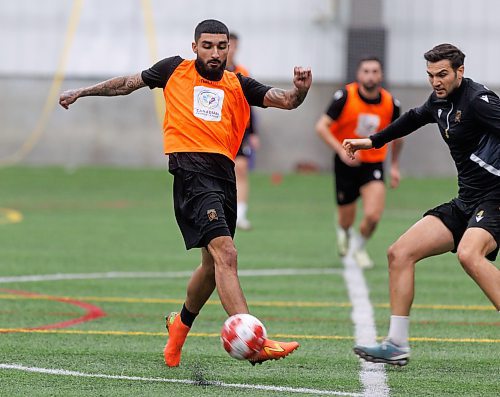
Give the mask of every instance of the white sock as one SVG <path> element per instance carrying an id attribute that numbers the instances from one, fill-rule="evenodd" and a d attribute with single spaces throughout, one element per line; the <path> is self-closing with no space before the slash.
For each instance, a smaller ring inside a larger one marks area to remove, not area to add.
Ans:
<path id="1" fill-rule="evenodd" d="M 390 325 L 388 337 L 397 345 L 403 347 L 409 347 L 408 337 L 409 339 L 409 316 L 401 316 L 391 315 L 390 321 Z"/>
<path id="2" fill-rule="evenodd" d="M 358 238 L 359 248 L 362 249 L 365 247 L 367 240 L 367 239 L 360 234 L 359 233 Z"/>
<path id="3" fill-rule="evenodd" d="M 237 205 L 237 219 L 246 219 L 247 208 L 247 203 L 245 202 L 238 202 Z"/>
<path id="4" fill-rule="evenodd" d="M 352 241 L 352 238 L 355 234 L 352 227 L 350 227 L 347 229 L 345 229 L 339 225 L 337 225 L 337 236 L 344 236 L 345 239 L 349 241 Z M 352 242 L 349 243 L 349 244 L 350 245 Z"/>
<path id="5" fill-rule="evenodd" d="M 364 249 L 365 245 L 366 245 L 367 239 L 362 236 L 361 234 L 354 230 L 350 231 L 352 239 L 353 244 L 353 248 L 356 250 Z"/>
<path id="6" fill-rule="evenodd" d="M 337 225 L 337 230 L 338 234 L 347 234 L 348 236 L 350 229 L 349 227 L 349 229 L 345 229 L 339 225 Z"/>

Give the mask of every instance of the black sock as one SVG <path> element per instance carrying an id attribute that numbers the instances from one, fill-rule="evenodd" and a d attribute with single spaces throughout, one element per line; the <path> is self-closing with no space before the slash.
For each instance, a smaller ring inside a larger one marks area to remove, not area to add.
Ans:
<path id="1" fill-rule="evenodd" d="M 198 314 L 199 313 L 193 313 L 188 310 L 184 304 L 181 311 L 180 315 L 182 323 L 190 328 Z"/>

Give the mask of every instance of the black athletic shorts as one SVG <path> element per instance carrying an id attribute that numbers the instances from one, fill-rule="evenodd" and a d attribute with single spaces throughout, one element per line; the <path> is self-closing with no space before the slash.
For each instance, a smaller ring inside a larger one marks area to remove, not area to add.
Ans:
<path id="1" fill-rule="evenodd" d="M 338 155 L 335 155 L 334 160 L 334 171 L 337 205 L 344 205 L 352 203 L 360 196 L 360 188 L 364 185 L 372 181 L 384 181 L 384 170 L 382 162 L 372 163 L 362 163 L 360 166 L 354 167 L 349 166 L 342 161 Z"/>
<path id="2" fill-rule="evenodd" d="M 499 251 L 500 243 L 500 203 L 496 200 L 485 200 L 469 210 L 465 210 L 458 205 L 455 198 L 449 202 L 442 204 L 426 212 L 423 216 L 430 215 L 437 216 L 453 234 L 454 242 L 454 248 L 451 252 L 456 252 L 460 241 L 467 228 L 474 227 L 481 228 L 487 231 L 493 236 L 497 244 L 497 248 L 485 257 L 491 261 L 494 261 Z"/>
<path id="3" fill-rule="evenodd" d="M 235 182 L 201 173 L 187 170 L 181 168 L 177 168 L 171 172 L 174 176 L 173 194 L 175 215 L 187 249 L 206 247 L 212 239 L 222 236 L 234 237 L 236 225 L 236 186 Z"/>

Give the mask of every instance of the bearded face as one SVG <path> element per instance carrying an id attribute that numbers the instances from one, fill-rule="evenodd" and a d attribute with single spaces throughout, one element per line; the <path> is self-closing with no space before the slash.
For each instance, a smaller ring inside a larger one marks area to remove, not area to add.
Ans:
<path id="1" fill-rule="evenodd" d="M 360 65 L 358 69 L 357 76 L 357 80 L 360 85 L 368 92 L 372 92 L 378 89 L 382 82 L 382 70 L 381 66 L 379 62 L 375 60 L 370 60 L 368 61 L 363 61 Z"/>
<path id="2" fill-rule="evenodd" d="M 206 78 L 210 80 L 220 80 L 224 72 L 226 65 L 229 48 L 228 37 L 224 34 L 215 34 L 203 33 L 195 44 L 193 42 L 193 50 L 197 56 L 196 61 L 196 66 L 199 73 Z"/>

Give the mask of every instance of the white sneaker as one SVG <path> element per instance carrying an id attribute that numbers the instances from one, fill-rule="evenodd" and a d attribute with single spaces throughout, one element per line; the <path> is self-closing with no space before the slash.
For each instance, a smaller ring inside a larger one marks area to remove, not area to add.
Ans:
<path id="1" fill-rule="evenodd" d="M 339 256 L 343 257 L 348 254 L 349 246 L 349 233 L 347 232 L 343 229 L 339 227 L 338 229 L 337 227 L 337 247 L 339 255 Z"/>
<path id="2" fill-rule="evenodd" d="M 236 227 L 241 230 L 246 231 L 248 231 L 252 229 L 252 226 L 249 220 L 245 218 L 238 218 L 236 223 Z"/>
<path id="3" fill-rule="evenodd" d="M 372 260 L 364 248 L 359 248 L 355 250 L 353 254 L 354 258 L 358 265 L 361 269 L 369 269 L 374 267 L 374 264 Z"/>

